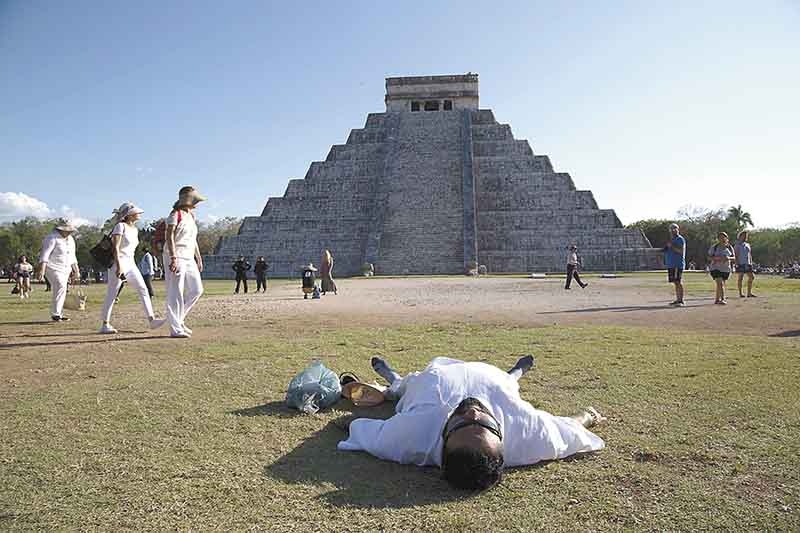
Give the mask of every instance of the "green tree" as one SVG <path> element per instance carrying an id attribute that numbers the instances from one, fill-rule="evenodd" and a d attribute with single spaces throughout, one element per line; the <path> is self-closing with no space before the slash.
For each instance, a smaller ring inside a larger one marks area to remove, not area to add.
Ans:
<path id="1" fill-rule="evenodd" d="M 221 239 L 230 236 L 237 234 L 242 222 L 242 218 L 230 217 L 226 217 L 211 223 L 202 223 L 198 229 L 198 244 L 202 255 L 209 255 L 214 253 Z"/>
<path id="2" fill-rule="evenodd" d="M 750 213 L 745 211 L 740 204 L 737 206 L 733 206 L 728 209 L 728 217 L 732 219 L 735 222 L 737 233 L 748 226 L 753 227 L 754 225 Z"/>

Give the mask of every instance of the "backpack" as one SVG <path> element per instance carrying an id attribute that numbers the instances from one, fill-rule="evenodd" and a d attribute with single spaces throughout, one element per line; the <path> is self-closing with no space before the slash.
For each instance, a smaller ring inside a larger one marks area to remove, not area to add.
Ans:
<path id="1" fill-rule="evenodd" d="M 155 227 L 154 233 L 151 242 L 152 247 L 158 252 L 162 252 L 166 239 L 166 219 L 162 219 Z M 176 212 L 177 214 L 177 224 L 180 224 L 182 217 L 182 212 L 179 208 Z"/>

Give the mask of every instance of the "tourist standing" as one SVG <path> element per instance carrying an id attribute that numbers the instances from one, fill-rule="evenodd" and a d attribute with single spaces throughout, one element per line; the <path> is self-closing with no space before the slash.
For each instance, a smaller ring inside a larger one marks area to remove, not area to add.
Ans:
<path id="1" fill-rule="evenodd" d="M 684 288 L 682 282 L 682 275 L 686 264 L 685 257 L 686 243 L 685 239 L 680 233 L 679 224 L 673 223 L 669 227 L 671 238 L 662 250 L 665 254 L 664 260 L 668 274 L 668 282 L 674 284 L 676 299 L 668 305 L 684 307 Z"/>
<path id="2" fill-rule="evenodd" d="M 737 236 L 737 242 L 734 247 L 736 259 L 737 286 L 740 297 L 746 297 L 751 298 L 756 296 L 752 292 L 752 288 L 754 280 L 754 272 L 751 247 L 748 241 L 749 237 L 749 232 L 745 230 L 740 232 Z M 747 288 L 747 294 L 745 295 L 742 289 L 744 275 L 748 275 Z"/>
<path id="3" fill-rule="evenodd" d="M 571 281 L 574 278 L 577 283 L 584 289 L 588 284 L 581 281 L 578 271 L 582 265 L 581 259 L 577 252 L 577 246 L 573 244 L 568 247 L 566 271 L 566 278 L 565 289 L 570 290 Z"/>
<path id="4" fill-rule="evenodd" d="M 151 299 L 154 295 L 154 291 L 152 285 L 152 280 L 155 273 L 155 261 L 153 256 L 147 247 L 143 249 L 143 255 L 139 263 L 139 269 Z"/>
<path id="5" fill-rule="evenodd" d="M 726 232 L 719 232 L 717 242 L 709 248 L 708 254 L 710 274 L 716 285 L 716 293 L 715 304 L 722 305 L 726 305 L 727 301 L 725 297 L 725 283 L 728 279 L 730 275 L 732 262 L 735 260 L 735 253 L 729 242 L 729 238 Z"/>
<path id="6" fill-rule="evenodd" d="M 304 294 L 304 299 L 308 299 L 308 295 L 313 294 L 316 288 L 316 278 L 315 278 L 317 270 L 313 265 L 313 263 L 309 263 L 307 266 L 303 267 L 302 272 L 302 290 Z"/>
<path id="7" fill-rule="evenodd" d="M 253 270 L 256 278 L 257 286 L 257 291 L 262 290 L 266 293 L 266 273 L 268 266 L 263 256 L 259 256 L 256 262 Z"/>
<path id="8" fill-rule="evenodd" d="M 243 284 L 244 288 L 244 293 L 247 294 L 248 290 L 247 277 L 247 273 L 251 268 L 250 264 L 243 255 L 240 255 L 238 259 L 233 263 L 232 268 L 235 272 L 236 278 L 235 294 L 239 294 L 240 284 Z"/>
<path id="9" fill-rule="evenodd" d="M 338 295 L 337 287 L 332 277 L 333 262 L 333 258 L 329 250 L 324 250 L 322 255 L 320 271 L 321 283 L 321 291 L 323 295 L 331 291 Z"/>
<path id="10" fill-rule="evenodd" d="M 75 230 L 75 226 L 64 220 L 60 220 L 52 232 L 44 238 L 40 262 L 39 281 L 48 280 L 52 286 L 51 317 L 53 321 L 66 321 L 70 319 L 62 314 L 68 285 L 71 279 L 79 279 L 79 270 L 76 255 L 76 245 L 72 234 Z"/>
<path id="11" fill-rule="evenodd" d="M 114 334 L 118 331 L 109 323 L 114 303 L 118 301 L 118 296 L 123 284 L 127 282 L 138 294 L 144 310 L 150 328 L 154 329 L 163 325 L 164 320 L 155 320 L 150 294 L 142 276 L 136 265 L 134 254 L 139 243 L 138 236 L 138 229 L 135 224 L 144 210 L 127 201 L 114 211 L 116 223 L 111 233 L 112 249 L 114 263 L 108 270 L 107 281 L 107 294 L 101 310 L 101 316 L 102 324 L 99 332 L 103 334 Z"/>
<path id="12" fill-rule="evenodd" d="M 179 197 L 166 220 L 164 256 L 163 261 L 166 285 L 166 310 L 167 320 L 170 326 L 170 337 L 189 338 L 193 332 L 185 324 L 185 318 L 203 293 L 201 274 L 203 265 L 197 242 L 197 226 L 193 212 L 197 204 L 205 200 L 192 186 L 185 186 L 179 190 Z"/>
<path id="13" fill-rule="evenodd" d="M 28 261 L 26 255 L 21 255 L 18 259 L 18 263 L 13 267 L 17 275 L 17 286 L 19 293 L 19 298 L 21 299 L 30 298 L 31 288 L 31 278 L 34 267 Z"/>

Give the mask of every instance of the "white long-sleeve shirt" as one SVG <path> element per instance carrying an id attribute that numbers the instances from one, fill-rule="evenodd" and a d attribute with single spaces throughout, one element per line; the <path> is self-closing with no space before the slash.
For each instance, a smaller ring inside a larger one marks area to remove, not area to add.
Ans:
<path id="1" fill-rule="evenodd" d="M 71 234 L 64 238 L 57 230 L 55 230 L 47 235 L 43 241 L 42 252 L 40 258 L 40 263 L 47 263 L 47 267 L 55 271 L 67 273 L 71 271 L 73 265 L 77 265 L 76 246 L 74 239 Z"/>
<path id="2" fill-rule="evenodd" d="M 349 438 L 337 444 L 339 450 L 363 450 L 382 459 L 421 466 L 441 464 L 442 432 L 447 419 L 460 402 L 467 397 L 477 398 L 490 410 L 500 424 L 503 436 L 504 464 L 509 467 L 533 464 L 543 460 L 559 459 L 581 452 L 595 451 L 604 448 L 604 441 L 572 418 L 556 416 L 534 408 L 531 404 L 521 399 L 516 378 L 491 365 L 475 362 L 466 363 L 455 359 L 440 357 L 433 360 L 424 371 L 411 374 L 393 383 L 391 391 L 402 396 L 396 407 L 396 414 L 387 420 L 357 419 L 351 423 Z"/>

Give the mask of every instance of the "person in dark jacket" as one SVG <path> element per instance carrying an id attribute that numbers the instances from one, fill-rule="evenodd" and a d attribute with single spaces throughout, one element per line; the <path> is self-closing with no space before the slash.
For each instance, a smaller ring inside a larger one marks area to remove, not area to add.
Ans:
<path id="1" fill-rule="evenodd" d="M 266 293 L 266 271 L 268 268 L 268 264 L 263 256 L 259 256 L 255 264 L 254 269 L 254 273 L 256 278 L 257 286 L 257 292 L 262 289 Z"/>
<path id="2" fill-rule="evenodd" d="M 239 294 L 240 284 L 243 283 L 245 295 L 248 291 L 247 278 L 246 274 L 251 268 L 250 263 L 246 261 L 244 256 L 242 255 L 233 263 L 232 268 L 236 274 L 236 281 L 235 294 Z"/>
<path id="3" fill-rule="evenodd" d="M 577 252 L 578 250 L 577 246 L 573 244 L 568 247 L 565 290 L 570 290 L 571 280 L 572 282 L 573 277 L 582 288 L 585 288 L 589 284 L 582 282 L 578 273 L 578 272 L 582 265 L 581 259 Z"/>

